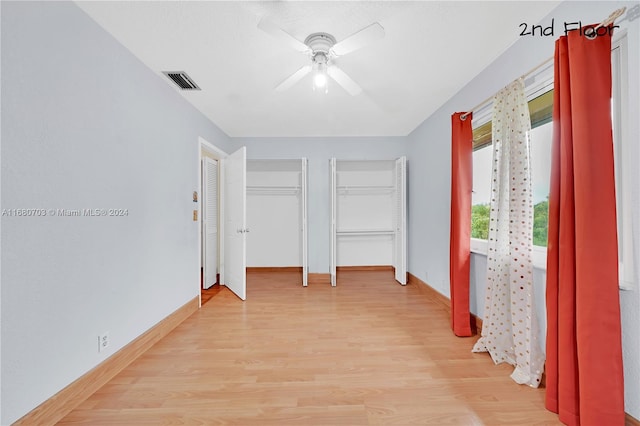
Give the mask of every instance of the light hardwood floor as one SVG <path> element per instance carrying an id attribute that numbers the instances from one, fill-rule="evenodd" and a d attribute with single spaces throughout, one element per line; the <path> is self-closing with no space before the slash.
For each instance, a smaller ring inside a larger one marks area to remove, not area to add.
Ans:
<path id="1" fill-rule="evenodd" d="M 414 285 L 399 286 L 389 271 L 342 271 L 335 289 L 324 283 L 300 287 L 298 272 L 256 272 L 248 275 L 247 302 L 242 302 L 226 289 L 220 291 L 196 313 L 58 423 L 62 425 L 162 425 L 338 425 L 417 424 L 428 425 L 558 425 L 557 415 L 544 410 L 544 390 L 517 385 L 509 377 L 511 366 L 495 366 L 488 355 L 470 353 L 476 338 L 458 338 L 451 333 L 446 309 L 440 302 L 432 300 Z"/>

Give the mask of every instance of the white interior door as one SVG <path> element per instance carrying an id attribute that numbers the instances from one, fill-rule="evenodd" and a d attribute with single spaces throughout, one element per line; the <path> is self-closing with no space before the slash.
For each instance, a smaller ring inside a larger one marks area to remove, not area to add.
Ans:
<path id="1" fill-rule="evenodd" d="M 203 252 L 203 276 L 203 288 L 208 289 L 217 282 L 216 278 L 218 262 L 218 162 L 206 156 L 203 160 L 203 175 L 204 212 L 203 233 L 204 237 Z"/>
<path id="2" fill-rule="evenodd" d="M 223 160 L 224 184 L 224 273 L 225 285 L 241 299 L 246 301 L 246 232 L 249 232 L 246 228 L 246 148 L 244 146 Z"/>
<path id="3" fill-rule="evenodd" d="M 331 157 L 330 162 L 330 207 L 331 211 L 330 216 L 330 278 L 332 286 L 336 286 L 336 274 L 337 246 L 336 211 L 337 207 L 336 200 L 337 185 L 336 164 L 336 159 Z"/>
<path id="4" fill-rule="evenodd" d="M 396 203 L 394 243 L 394 256 L 395 278 L 398 282 L 404 285 L 407 283 L 407 249 L 406 226 L 406 157 L 402 157 L 396 160 L 395 199 Z"/>
<path id="5" fill-rule="evenodd" d="M 307 207 L 307 166 L 308 162 L 306 158 L 302 158 L 301 163 L 301 198 L 302 220 L 302 261 L 303 283 L 305 287 L 308 285 L 308 238 Z"/>

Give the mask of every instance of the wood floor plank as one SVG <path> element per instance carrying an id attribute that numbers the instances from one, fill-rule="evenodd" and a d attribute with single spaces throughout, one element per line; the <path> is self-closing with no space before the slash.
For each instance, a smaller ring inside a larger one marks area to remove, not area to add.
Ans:
<path id="1" fill-rule="evenodd" d="M 510 378 L 511 366 L 494 366 L 488 354 L 475 354 L 470 351 L 477 338 L 458 338 L 452 334 L 448 315 L 441 302 L 415 286 L 401 286 L 395 282 L 391 271 L 341 271 L 337 288 L 313 282 L 307 287 L 299 286 L 299 273 L 292 270 L 248 273 L 247 300 L 243 302 L 225 288 L 221 289 L 198 311 L 58 423 L 64 425 L 378 425 L 400 424 L 443 425 L 560 425 L 557 416 L 544 409 L 544 390 L 517 385 Z"/>

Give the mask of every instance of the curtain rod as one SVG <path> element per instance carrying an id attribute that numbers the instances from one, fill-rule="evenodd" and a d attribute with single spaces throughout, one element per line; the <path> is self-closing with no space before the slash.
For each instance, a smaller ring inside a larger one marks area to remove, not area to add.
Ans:
<path id="1" fill-rule="evenodd" d="M 594 34 L 599 28 L 613 24 L 617 18 L 623 15 L 626 11 L 626 7 L 621 7 L 623 8 L 618 9 L 613 12 L 604 20 L 600 24 L 594 28 Z M 495 95 L 491 95 L 480 103 L 472 108 L 471 110 L 466 112 L 460 116 L 461 121 L 465 121 L 468 115 L 472 112 L 478 109 L 483 106 L 488 102 L 492 100 Z M 536 66 L 519 77 L 518 79 L 523 78 L 523 79 L 536 71 L 550 62 L 555 58 L 553 56 L 548 58 L 541 63 Z"/>

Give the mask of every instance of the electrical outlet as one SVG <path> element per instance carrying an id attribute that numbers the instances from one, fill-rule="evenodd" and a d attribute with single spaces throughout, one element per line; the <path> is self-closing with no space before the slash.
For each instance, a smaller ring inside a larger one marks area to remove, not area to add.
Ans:
<path id="1" fill-rule="evenodd" d="M 110 343 L 109 332 L 102 333 L 104 334 L 98 336 L 98 341 L 99 345 L 98 347 L 98 351 L 101 352 L 105 350 L 109 347 Z"/>

